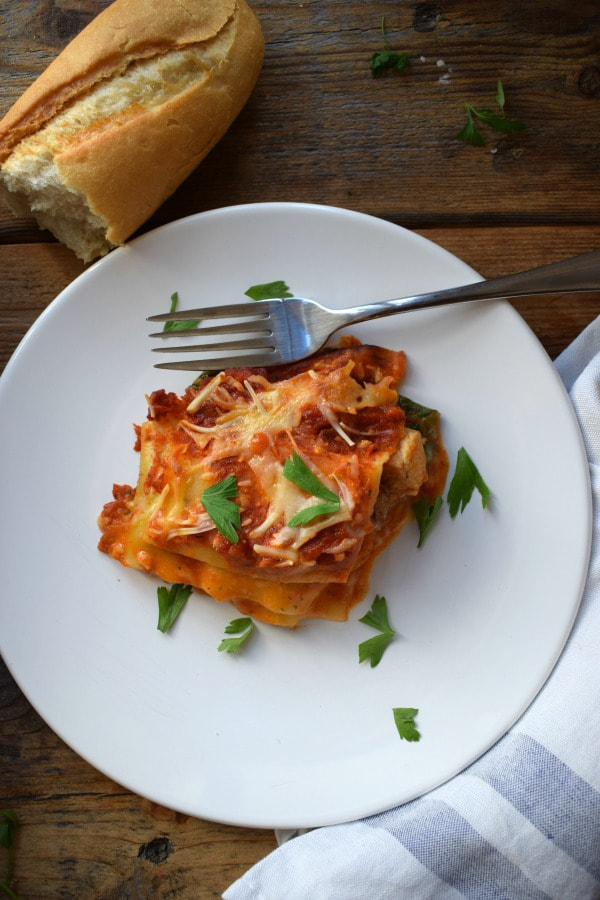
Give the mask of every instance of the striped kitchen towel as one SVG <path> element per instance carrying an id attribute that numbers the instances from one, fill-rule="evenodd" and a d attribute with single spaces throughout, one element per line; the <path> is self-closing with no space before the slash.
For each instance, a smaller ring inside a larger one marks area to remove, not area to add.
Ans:
<path id="1" fill-rule="evenodd" d="M 592 900 L 600 897 L 600 317 L 555 362 L 577 412 L 588 454 L 594 499 L 594 530 L 590 570 L 582 604 L 570 638 L 552 674 L 532 705 L 502 740 L 455 778 L 424 796 L 395 809 L 356 822 L 307 831 L 289 839 L 224 892 L 224 900 L 388 900 L 402 898 L 413 900 L 500 900 Z"/>

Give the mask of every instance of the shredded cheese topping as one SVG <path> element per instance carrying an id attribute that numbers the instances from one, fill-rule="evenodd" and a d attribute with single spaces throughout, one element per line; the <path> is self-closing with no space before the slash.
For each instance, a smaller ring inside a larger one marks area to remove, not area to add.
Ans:
<path id="1" fill-rule="evenodd" d="M 323 371 L 313 368 L 289 378 L 271 382 L 257 372 L 239 380 L 233 372 L 219 372 L 198 390 L 176 425 L 186 438 L 178 441 L 161 431 L 161 407 L 154 403 L 150 415 L 158 418 L 142 427 L 142 453 L 148 457 L 144 463 L 150 492 L 147 519 L 147 537 L 162 546 L 175 541 L 178 552 L 214 562 L 217 531 L 202 503 L 202 492 L 228 475 L 236 472 L 236 503 L 241 507 L 241 532 L 260 566 L 314 570 L 315 560 L 303 549 L 328 529 L 336 529 L 324 543 L 322 552 L 335 563 L 355 556 L 367 529 L 378 489 L 381 470 L 393 450 L 381 450 L 377 441 L 350 437 L 353 426 L 343 423 L 370 407 L 395 409 L 397 396 L 389 375 L 374 383 L 360 383 L 352 377 L 354 362 L 350 357 L 343 365 Z M 294 450 L 323 486 L 340 498 L 336 512 L 317 514 L 304 525 L 288 525 L 297 514 L 323 503 L 283 475 L 284 463 Z M 150 496 L 158 488 L 161 496 Z M 397 426 L 399 440 L 402 426 Z"/>

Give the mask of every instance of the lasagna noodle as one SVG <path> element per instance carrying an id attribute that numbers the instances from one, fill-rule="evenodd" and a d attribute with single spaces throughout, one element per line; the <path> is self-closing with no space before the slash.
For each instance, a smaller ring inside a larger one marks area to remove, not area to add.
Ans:
<path id="1" fill-rule="evenodd" d="M 115 486 L 113 502 L 106 505 L 98 521 L 103 534 L 99 548 L 125 565 L 156 574 L 165 581 L 189 583 L 220 601 L 231 601 L 240 612 L 274 624 L 293 625 L 304 618 L 321 617 L 344 621 L 350 609 L 366 595 L 369 572 L 375 555 L 398 533 L 428 479 L 421 434 L 406 427 L 397 392 L 405 370 L 405 354 L 359 345 L 326 352 L 303 363 L 267 370 L 234 369 L 203 378 L 181 397 L 159 390 L 150 396 L 148 420 L 139 428 L 140 467 L 137 488 Z M 283 475 L 283 464 L 295 453 L 326 487 L 339 496 L 339 510 L 294 528 L 288 524 L 294 515 L 318 501 Z M 236 476 L 241 523 L 238 543 L 232 544 L 215 528 L 202 503 L 202 491 L 232 474 Z"/>

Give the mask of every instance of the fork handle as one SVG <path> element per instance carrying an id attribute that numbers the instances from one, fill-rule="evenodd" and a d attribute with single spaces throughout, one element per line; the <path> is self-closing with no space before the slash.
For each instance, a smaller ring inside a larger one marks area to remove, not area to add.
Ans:
<path id="1" fill-rule="evenodd" d="M 344 325 L 365 321 L 405 311 L 447 305 L 455 302 L 514 298 L 554 293 L 591 292 L 600 290 L 600 249 L 518 273 L 453 288 L 370 304 L 344 310 Z"/>

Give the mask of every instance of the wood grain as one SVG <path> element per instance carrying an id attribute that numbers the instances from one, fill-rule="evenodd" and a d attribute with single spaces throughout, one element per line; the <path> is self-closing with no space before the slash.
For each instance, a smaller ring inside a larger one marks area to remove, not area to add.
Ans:
<path id="1" fill-rule="evenodd" d="M 323 0 L 295 4 L 258 0 L 253 4 L 267 38 L 265 65 L 255 92 L 234 126 L 199 168 L 149 222 L 148 228 L 205 209 L 240 203 L 285 200 L 326 203 L 372 213 L 414 228 L 448 224 L 596 224 L 600 197 L 600 7 L 592 0 L 575 4 L 562 0 L 536 0 L 528 4 L 474 0 L 427 4 L 386 0 L 378 3 Z M 1 105 L 6 109 L 83 21 L 107 4 L 98 0 L 76 2 L 17 0 L 2 17 L 4 39 L 0 57 Z M 508 113 L 526 122 L 526 132 L 504 136 L 486 130 L 487 147 L 473 149 L 455 138 L 464 121 L 464 101 L 488 107 L 493 101 L 499 76 L 504 82 Z M 391 48 L 411 54 L 409 73 L 373 79 L 367 66 L 371 53 L 383 47 L 379 22 L 384 15 Z M 0 230 L 15 227 L 10 212 L 0 212 Z M 29 240 L 37 239 L 31 227 L 23 224 Z"/>
<path id="2" fill-rule="evenodd" d="M 22 898 L 103 898 L 115 900 L 173 897 L 192 898 L 217 897 L 233 881 L 276 846 L 273 832 L 229 827 L 175 813 L 132 794 L 103 776 L 68 748 L 33 711 L 0 661 L 0 749 L 3 761 L 0 788 L 0 808 L 13 808 L 19 819 L 14 887 Z"/>
<path id="3" fill-rule="evenodd" d="M 600 247 L 600 7 L 595 0 L 535 0 L 520 4 L 503 0 L 440 0 L 426 3 L 403 0 L 308 0 L 298 3 L 252 0 L 267 40 L 265 65 L 254 94 L 239 118 L 207 159 L 151 219 L 141 231 L 199 211 L 239 203 L 285 200 L 331 204 L 370 213 L 413 229 L 461 258 L 487 278 Z M 0 663 L 0 808 L 13 808 L 20 820 L 14 886 L 22 898 L 101 898 L 105 900 L 219 897 L 226 887 L 275 847 L 273 832 L 224 826 L 177 814 L 138 797 L 96 771 L 61 741 L 32 708 L 4 665 Z M 0 370 L 42 310 L 86 268 L 30 219 L 18 219 L 0 205 Z M 108 0 L 14 0 L 0 7 L 0 114 L 6 111 L 28 84 Z M 549 296 L 514 303 L 553 359 L 600 311 L 600 295 L 566 297 Z M 464 102 L 490 106 L 498 77 L 504 81 L 508 114 L 526 122 L 526 132 L 504 136 L 485 130 L 486 148 L 471 148 L 455 138 L 464 121 Z M 372 53 L 382 48 L 382 15 L 391 49 L 411 54 L 409 72 L 373 80 L 367 66 Z"/>

